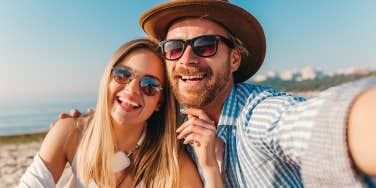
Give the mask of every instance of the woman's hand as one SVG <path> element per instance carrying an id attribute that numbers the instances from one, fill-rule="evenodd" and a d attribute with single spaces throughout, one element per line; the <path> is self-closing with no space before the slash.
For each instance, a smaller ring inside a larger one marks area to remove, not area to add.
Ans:
<path id="1" fill-rule="evenodd" d="M 201 168 L 210 168 L 218 166 L 216 161 L 215 150 L 216 128 L 214 122 L 206 114 L 203 110 L 197 109 L 186 109 L 180 111 L 188 116 L 188 120 L 179 127 L 176 132 L 179 133 L 177 137 L 179 139 L 185 139 L 183 143 L 186 144 L 193 143 L 193 147 L 198 158 Z"/>
<path id="2" fill-rule="evenodd" d="M 205 180 L 205 187 L 209 188 L 214 187 L 219 188 L 224 186 L 222 178 L 216 158 L 215 150 L 216 136 L 216 127 L 215 122 L 211 120 L 203 110 L 199 109 L 186 109 L 180 111 L 188 116 L 188 120 L 181 125 L 177 130 L 178 135 L 177 138 L 180 139 L 185 139 L 183 144 L 193 143 L 193 147 L 199 163 L 202 169 Z"/>

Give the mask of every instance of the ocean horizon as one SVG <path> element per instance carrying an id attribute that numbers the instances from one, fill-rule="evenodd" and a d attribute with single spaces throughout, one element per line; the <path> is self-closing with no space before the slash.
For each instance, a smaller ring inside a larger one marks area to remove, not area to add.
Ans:
<path id="1" fill-rule="evenodd" d="M 0 136 L 13 135 L 36 132 L 43 131 L 48 131 L 50 124 L 58 119 L 58 115 L 63 112 L 68 113 L 72 108 L 76 108 L 82 112 L 84 112 L 89 108 L 95 108 L 96 103 L 95 99 L 91 101 L 75 102 L 58 102 L 54 101 L 46 102 L 39 102 L 19 104 L 15 103 L 7 104 L 0 104 Z"/>

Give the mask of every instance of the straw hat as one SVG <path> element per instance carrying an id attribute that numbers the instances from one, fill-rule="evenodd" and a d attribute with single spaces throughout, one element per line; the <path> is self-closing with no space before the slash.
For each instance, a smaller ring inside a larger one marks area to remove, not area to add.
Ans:
<path id="1" fill-rule="evenodd" d="M 173 0 L 159 5 L 148 10 L 140 17 L 139 24 L 150 38 L 158 41 L 163 40 L 169 27 L 173 21 L 183 17 L 204 17 L 214 21 L 222 25 L 236 37 L 240 39 L 249 52 L 249 56 L 242 59 L 240 67 L 234 74 L 234 79 L 235 83 L 243 82 L 255 74 L 262 64 L 265 56 L 266 44 L 263 29 L 255 17 L 245 10 L 224 0 Z"/>

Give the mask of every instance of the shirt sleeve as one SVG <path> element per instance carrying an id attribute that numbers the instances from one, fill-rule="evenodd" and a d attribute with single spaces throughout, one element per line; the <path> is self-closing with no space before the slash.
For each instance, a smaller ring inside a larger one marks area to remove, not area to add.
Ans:
<path id="1" fill-rule="evenodd" d="M 254 108 L 250 117 L 251 126 L 248 126 L 248 132 L 262 149 L 273 154 L 274 157 L 278 157 L 286 163 L 291 163 L 300 167 L 303 180 L 305 187 L 316 187 L 332 185 L 338 187 L 361 187 L 368 179 L 354 170 L 348 151 L 346 134 L 348 110 L 352 102 L 360 93 L 373 86 L 376 86 L 376 78 L 363 79 L 363 80 L 331 88 L 321 93 L 317 97 L 307 100 L 283 94 L 274 94 L 265 98 Z"/>
<path id="2" fill-rule="evenodd" d="M 48 188 L 55 187 L 55 184 L 52 175 L 39 156 L 38 152 L 34 157 L 32 164 L 29 166 L 23 176 L 21 177 L 20 182 L 17 188 Z"/>
<path id="3" fill-rule="evenodd" d="M 355 170 L 348 151 L 347 138 L 347 116 L 353 100 L 362 92 L 372 87 L 376 87 L 376 78 L 363 79 L 363 80 L 333 88 L 327 91 L 331 94 L 328 95 L 319 109 L 318 113 L 315 118 L 314 124 L 310 141 L 302 157 L 302 176 L 305 187 L 320 187 L 329 185 L 339 187 L 363 187 L 367 186 L 372 187 L 376 186 L 370 177 L 363 176 L 362 174 Z"/>

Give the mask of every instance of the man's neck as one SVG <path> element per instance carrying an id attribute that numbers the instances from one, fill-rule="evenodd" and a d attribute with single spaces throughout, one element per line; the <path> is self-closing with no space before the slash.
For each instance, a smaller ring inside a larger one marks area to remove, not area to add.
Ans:
<path id="1" fill-rule="evenodd" d="M 233 84 L 229 84 L 231 85 L 226 88 L 220 94 L 215 97 L 213 101 L 206 106 L 202 108 L 209 117 L 213 120 L 214 120 L 216 125 L 218 124 L 219 120 L 221 115 L 222 109 L 227 98 L 231 91 Z"/>

